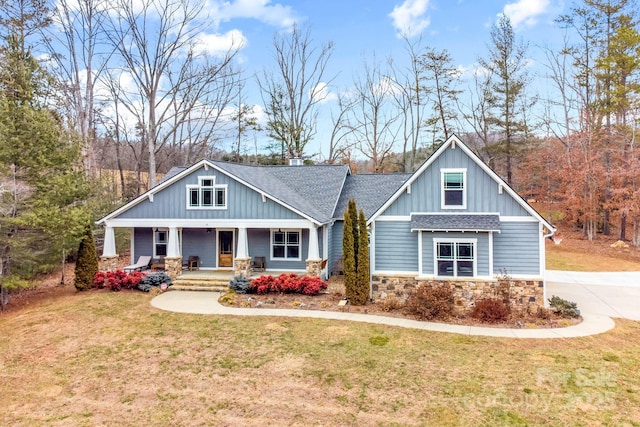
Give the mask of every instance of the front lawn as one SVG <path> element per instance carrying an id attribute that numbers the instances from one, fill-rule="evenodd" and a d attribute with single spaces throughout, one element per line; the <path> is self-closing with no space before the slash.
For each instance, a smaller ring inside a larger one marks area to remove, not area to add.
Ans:
<path id="1" fill-rule="evenodd" d="M 472 337 L 357 323 L 308 319 L 187 315 L 159 311 L 149 305 L 150 296 L 139 292 L 89 291 L 37 302 L 0 316 L 0 394 L 3 398 L 2 425 L 303 425 L 488 425 L 640 425 L 640 322 L 621 320 L 615 330 L 599 336 L 564 340 L 524 340 Z"/>

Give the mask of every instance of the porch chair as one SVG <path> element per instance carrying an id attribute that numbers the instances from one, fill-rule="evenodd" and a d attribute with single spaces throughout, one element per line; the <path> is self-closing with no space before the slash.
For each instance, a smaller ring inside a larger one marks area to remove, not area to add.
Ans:
<path id="1" fill-rule="evenodd" d="M 198 270 L 199 270 L 200 264 L 199 256 L 189 256 L 188 259 L 188 267 L 189 271 Z"/>
<path id="2" fill-rule="evenodd" d="M 254 271 L 265 271 L 266 267 L 266 257 L 262 256 L 255 256 L 251 264 L 251 269 Z"/>
<path id="3" fill-rule="evenodd" d="M 152 256 L 140 256 L 135 264 L 129 265 L 124 267 L 123 270 L 126 272 L 139 271 L 146 270 L 148 267 L 151 261 Z"/>

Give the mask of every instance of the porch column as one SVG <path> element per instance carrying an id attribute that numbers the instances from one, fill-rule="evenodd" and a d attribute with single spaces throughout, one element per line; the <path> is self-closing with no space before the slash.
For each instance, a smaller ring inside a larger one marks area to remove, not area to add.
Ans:
<path id="1" fill-rule="evenodd" d="M 104 243 L 103 252 L 102 256 L 107 257 L 113 256 L 117 256 L 116 252 L 115 243 L 115 236 L 113 227 L 107 226 L 105 228 Z"/>
<path id="2" fill-rule="evenodd" d="M 178 234 L 178 230 L 177 227 L 170 227 L 169 232 L 167 248 L 167 256 L 165 256 L 165 271 L 173 281 L 182 273 L 182 257 L 180 253 Z"/>
<path id="3" fill-rule="evenodd" d="M 118 264 L 118 256 L 116 252 L 115 245 L 115 238 L 114 231 L 113 227 L 107 226 L 106 225 L 105 230 L 103 250 L 102 256 L 100 257 L 99 268 L 100 271 L 113 271 L 117 270 Z"/>
<path id="4" fill-rule="evenodd" d="M 248 242 L 247 231 L 246 227 L 238 227 L 238 238 L 237 244 L 236 255 L 234 261 L 234 274 L 237 278 L 239 276 L 248 278 L 251 274 L 251 259 L 248 253 Z"/>
<path id="5" fill-rule="evenodd" d="M 321 265 L 322 261 L 319 255 L 319 250 L 318 235 L 316 226 L 312 225 L 309 229 L 309 235 L 308 256 L 306 262 L 306 275 L 311 276 L 320 276 L 321 272 Z"/>

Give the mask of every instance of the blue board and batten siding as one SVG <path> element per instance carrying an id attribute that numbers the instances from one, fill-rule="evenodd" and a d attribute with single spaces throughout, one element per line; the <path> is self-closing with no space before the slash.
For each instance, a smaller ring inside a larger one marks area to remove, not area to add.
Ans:
<path id="1" fill-rule="evenodd" d="M 381 214 L 385 216 L 407 216 L 412 213 L 437 212 L 498 212 L 503 216 L 527 216 L 531 215 L 505 191 L 499 194 L 499 184 L 490 176 L 461 149 L 446 149 L 411 185 L 410 193 L 405 191 Z M 466 169 L 467 204 L 465 210 L 457 209 L 441 209 L 441 169 Z"/>
<path id="2" fill-rule="evenodd" d="M 476 254 L 476 273 L 478 277 L 492 277 L 505 271 L 512 276 L 541 276 L 540 223 L 523 205 L 521 200 L 516 199 L 505 189 L 500 190 L 500 184 L 462 149 L 449 147 L 440 153 L 420 175 L 374 220 L 375 238 L 374 272 L 394 272 L 406 274 L 419 274 L 418 262 L 421 258 L 422 275 L 435 276 L 433 239 L 477 239 Z M 410 230 L 410 216 L 416 213 L 449 213 L 453 215 L 471 213 L 498 213 L 501 219 L 500 232 L 493 232 L 491 245 L 489 232 L 438 232 L 422 231 L 422 255 L 418 257 L 418 232 Z M 466 209 L 442 209 L 441 196 L 442 181 L 440 172 L 444 169 L 466 169 Z"/>
<path id="3" fill-rule="evenodd" d="M 418 232 L 411 232 L 409 221 L 376 221 L 375 226 L 375 270 L 380 271 L 410 273 L 418 273 Z"/>
<path id="4" fill-rule="evenodd" d="M 303 219 L 301 216 L 268 198 L 263 199 L 261 194 L 224 174 L 214 169 L 205 170 L 203 167 L 186 176 L 153 195 L 153 203 L 148 198 L 118 215 L 122 218 L 202 219 Z M 187 185 L 198 185 L 198 176 L 215 176 L 215 185 L 227 185 L 227 209 L 187 209 Z"/>
<path id="5" fill-rule="evenodd" d="M 495 274 L 500 274 L 504 270 L 508 274 L 513 276 L 522 275 L 542 275 L 539 245 L 542 238 L 539 228 L 539 222 L 501 222 L 501 233 L 494 235 L 493 247 L 494 249 L 494 259 L 493 261 Z"/>

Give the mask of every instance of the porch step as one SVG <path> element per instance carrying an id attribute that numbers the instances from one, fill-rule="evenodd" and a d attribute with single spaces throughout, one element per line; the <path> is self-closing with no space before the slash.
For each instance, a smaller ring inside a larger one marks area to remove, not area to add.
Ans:
<path id="1" fill-rule="evenodd" d="M 168 289 L 175 290 L 207 291 L 214 292 L 226 292 L 229 288 L 229 279 L 211 278 L 178 278 L 173 281 L 173 285 Z"/>

